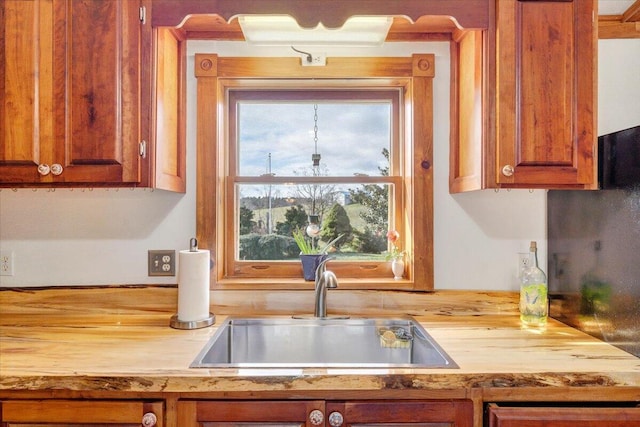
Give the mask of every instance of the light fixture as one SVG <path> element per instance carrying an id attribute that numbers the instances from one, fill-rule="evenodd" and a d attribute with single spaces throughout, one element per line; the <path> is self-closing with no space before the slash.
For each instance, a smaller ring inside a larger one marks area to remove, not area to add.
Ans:
<path id="1" fill-rule="evenodd" d="M 375 46 L 379 46 L 384 42 L 390 27 L 393 21 L 393 17 L 381 16 L 356 16 L 348 18 L 341 28 L 326 28 L 321 22 L 314 28 L 307 29 L 300 27 L 295 19 L 288 15 L 240 15 L 238 19 L 246 41 L 253 44 L 262 45 L 310 45 Z"/>

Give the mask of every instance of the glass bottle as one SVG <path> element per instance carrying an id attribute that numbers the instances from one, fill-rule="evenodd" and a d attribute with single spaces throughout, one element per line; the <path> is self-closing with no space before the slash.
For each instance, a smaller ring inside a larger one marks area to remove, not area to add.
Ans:
<path id="1" fill-rule="evenodd" d="M 537 244 L 533 240 L 530 245 L 528 266 L 523 272 L 520 281 L 520 318 L 523 326 L 532 327 L 542 327 L 546 325 L 548 313 L 548 287 L 545 273 L 538 267 L 537 254 Z"/>

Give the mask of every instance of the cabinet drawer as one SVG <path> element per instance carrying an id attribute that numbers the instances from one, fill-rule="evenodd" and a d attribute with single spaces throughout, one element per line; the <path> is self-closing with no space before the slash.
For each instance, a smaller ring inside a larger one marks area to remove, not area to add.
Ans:
<path id="1" fill-rule="evenodd" d="M 579 407 L 545 406 L 503 406 L 496 404 L 489 404 L 487 408 L 487 419 L 484 426 L 491 427 L 613 427 L 637 427 L 640 423 L 640 407 L 622 407 L 600 406 Z"/>

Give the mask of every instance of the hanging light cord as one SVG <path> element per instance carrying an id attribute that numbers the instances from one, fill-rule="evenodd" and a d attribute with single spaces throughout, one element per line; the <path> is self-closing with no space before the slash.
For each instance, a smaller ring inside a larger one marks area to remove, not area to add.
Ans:
<path id="1" fill-rule="evenodd" d="M 315 150 L 314 153 L 318 155 L 318 145 L 317 147 L 318 141 L 318 105 L 314 103 L 314 146 Z"/>
<path id="2" fill-rule="evenodd" d="M 314 104 L 314 152 L 312 155 L 312 161 L 313 165 L 314 175 L 315 176 L 319 175 L 319 169 L 321 156 L 318 152 L 318 104 Z"/>

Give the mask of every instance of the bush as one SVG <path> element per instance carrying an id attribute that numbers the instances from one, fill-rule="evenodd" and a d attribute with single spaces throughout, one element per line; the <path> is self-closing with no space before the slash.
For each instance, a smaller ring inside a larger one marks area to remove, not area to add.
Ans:
<path id="1" fill-rule="evenodd" d="M 276 233 L 280 235 L 288 236 L 292 236 L 293 232 L 296 228 L 305 228 L 307 223 L 307 213 L 301 205 L 293 206 L 286 210 L 285 215 L 285 222 L 278 222 L 276 225 Z"/>
<path id="2" fill-rule="evenodd" d="M 360 231 L 354 230 L 355 238 L 352 246 L 353 246 L 356 252 L 378 254 L 387 250 L 387 245 L 386 234 L 379 232 L 375 232 L 368 227 L 365 227 L 364 231 Z"/>
<path id="3" fill-rule="evenodd" d="M 322 229 L 320 235 L 321 239 L 328 242 L 337 238 L 341 235 L 343 236 L 334 245 L 337 249 L 344 245 L 348 244 L 353 238 L 353 230 L 347 213 L 343 206 L 337 203 L 335 203 L 322 221 Z"/>
<path id="4" fill-rule="evenodd" d="M 276 234 L 263 235 L 253 233 L 240 236 L 240 259 L 247 260 L 281 260 L 294 258 L 298 256 L 299 252 L 297 245 L 292 237 L 276 235 Z"/>

